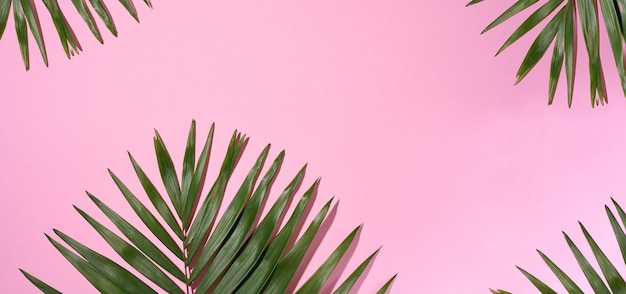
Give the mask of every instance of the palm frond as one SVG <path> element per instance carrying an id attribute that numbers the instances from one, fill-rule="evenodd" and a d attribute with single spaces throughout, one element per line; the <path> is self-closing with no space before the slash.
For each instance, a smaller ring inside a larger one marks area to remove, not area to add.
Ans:
<path id="1" fill-rule="evenodd" d="M 504 290 L 499 289 L 497 290 L 490 289 L 490 292 L 493 294 L 511 294 L 511 293 Z"/>
<path id="2" fill-rule="evenodd" d="M 600 15 L 602 15 L 604 27 L 609 40 L 623 93 L 626 97 L 626 67 L 624 59 L 625 52 L 623 44 L 625 36 L 626 18 L 624 10 L 626 6 L 626 0 L 548 0 L 532 12 L 510 36 L 496 53 L 496 56 L 542 22 L 550 19 L 532 44 L 517 73 L 516 84 L 520 82 L 532 69 L 543 56 L 550 45 L 554 44 L 551 61 L 548 88 L 548 104 L 552 104 L 562 67 L 565 67 L 568 97 L 568 106 L 571 107 L 573 94 L 576 65 L 577 31 L 578 21 L 581 25 L 581 29 L 589 61 L 590 95 L 592 107 L 599 104 L 603 105 L 608 102 L 608 96 L 600 54 Z M 539 0 L 518 0 L 507 9 L 484 29 L 482 33 L 487 32 L 521 12 L 530 10 Z M 472 5 L 483 1 L 471 1 L 467 6 Z"/>
<path id="3" fill-rule="evenodd" d="M 168 198 L 164 198 L 134 158 L 129 154 L 132 166 L 145 193 L 145 197 L 137 197 L 113 172 L 109 171 L 114 182 L 139 219 L 149 229 L 144 232 L 88 191 L 88 196 L 121 234 L 115 232 L 78 207 L 77 211 L 126 263 L 122 265 L 88 247 L 61 231 L 53 230 L 60 241 L 46 235 L 51 244 L 101 293 L 156 293 L 160 291 L 172 293 L 283 293 L 295 282 L 296 271 L 302 270 L 304 257 L 310 249 L 332 205 L 332 199 L 324 205 L 299 238 L 295 239 L 313 201 L 319 182 L 319 178 L 303 193 L 284 226 L 279 226 L 304 179 L 306 164 L 296 175 L 273 203 L 264 217 L 259 217 L 286 155 L 282 151 L 264 172 L 264 166 L 269 154 L 270 145 L 263 149 L 233 197 L 226 197 L 226 188 L 248 141 L 247 137 L 235 130 L 218 174 L 203 197 L 214 130 L 213 125 L 196 161 L 196 128 L 194 120 L 191 125 L 184 154 L 182 176 L 177 173 L 172 159 L 161 136 L 155 132 L 154 143 L 160 177 Z M 316 293 L 326 286 L 327 280 L 353 245 L 361 226 L 357 226 L 300 287 L 297 293 Z M 379 250 L 369 256 L 336 288 L 335 293 L 348 293 L 362 276 Z M 45 293 L 61 293 L 27 272 L 20 269 L 27 279 Z M 217 212 L 225 198 L 231 201 L 219 218 Z M 377 293 L 386 293 L 394 280 L 394 275 Z M 152 208 L 146 206 L 147 200 L 151 203 Z M 131 268 L 142 276 L 131 273 Z M 152 213 L 152 209 L 158 212 L 157 217 Z"/>
<path id="4" fill-rule="evenodd" d="M 30 70 L 30 60 L 28 38 L 28 31 L 30 31 L 36 42 L 45 65 L 48 66 L 48 58 L 44 38 L 44 34 L 40 25 L 40 20 L 37 11 L 37 6 L 32 0 L 0 0 L 0 39 L 2 38 L 11 10 L 13 11 L 14 23 L 23 62 L 26 70 Z M 68 22 L 63 11 L 56 0 L 42 0 L 51 18 L 65 53 L 68 59 L 83 50 L 72 28 Z M 105 3 L 101 0 L 89 0 L 89 5 L 83 0 L 72 0 L 74 7 L 94 36 L 102 44 L 104 41 L 92 14 L 92 9 L 96 13 L 111 33 L 116 37 L 118 33 L 112 17 Z M 129 14 L 139 23 L 139 19 L 135 6 L 131 0 L 120 0 L 119 2 L 123 5 Z M 152 8 L 151 2 L 146 0 L 145 3 L 148 7 Z"/>
<path id="5" fill-rule="evenodd" d="M 566 233 L 563 233 L 565 239 L 577 262 L 580 269 L 583 273 L 586 281 L 575 281 L 558 266 L 545 254 L 538 250 L 540 256 L 568 293 L 573 294 L 582 294 L 584 293 L 580 285 L 586 282 L 590 286 L 594 293 L 600 294 L 621 293 L 626 293 L 626 282 L 614 264 L 617 262 L 626 262 L 626 236 L 623 230 L 622 226 L 626 226 L 626 215 L 622 209 L 616 201 L 612 199 L 613 204 L 621 220 L 621 225 L 617 220 L 612 210 L 606 205 L 605 209 L 618 245 L 622 254 L 623 261 L 611 261 L 597 243 L 583 224 L 579 223 L 582 232 L 593 254 L 593 259 L 588 258 L 581 252 L 579 248 Z M 520 267 L 517 267 L 541 293 L 558 293 L 541 280 Z M 509 293 L 507 292 L 498 292 L 492 290 L 492 293 Z M 592 265 L 593 260 L 597 266 Z"/>

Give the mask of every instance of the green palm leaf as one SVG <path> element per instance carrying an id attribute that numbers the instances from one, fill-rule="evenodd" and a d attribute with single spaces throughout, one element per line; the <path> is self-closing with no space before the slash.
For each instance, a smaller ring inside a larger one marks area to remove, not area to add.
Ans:
<path id="1" fill-rule="evenodd" d="M 599 104 L 604 104 L 608 102 L 608 97 L 600 53 L 600 26 L 599 19 L 601 14 L 604 26 L 609 40 L 623 93 L 626 97 L 626 67 L 624 59 L 625 49 L 623 45 L 626 22 L 626 16 L 624 10 L 626 6 L 626 1 L 622 0 L 556 0 L 548 0 L 530 14 L 504 43 L 498 51 L 496 55 L 504 50 L 553 14 L 555 14 L 540 32 L 536 40 L 529 49 L 517 75 L 516 84 L 521 81 L 542 57 L 550 45 L 554 44 L 548 84 L 548 104 L 552 103 L 555 93 L 558 79 L 564 62 L 567 82 L 568 104 L 571 108 L 576 64 L 576 55 L 577 41 L 576 34 L 579 20 L 589 61 L 590 85 L 590 95 L 592 107 Z M 521 12 L 531 10 L 531 6 L 539 1 L 532 0 L 519 0 L 514 3 L 484 29 L 483 33 L 490 30 Z M 467 6 L 472 5 L 483 1 L 471 1 Z M 560 6 L 559 12 L 553 13 Z"/>
<path id="2" fill-rule="evenodd" d="M 557 292 L 552 289 L 534 276 L 523 269 L 519 267 L 518 268 L 533 284 L 542 294 L 557 294 Z"/>
<path id="3" fill-rule="evenodd" d="M 57 230 L 53 230 L 61 239 L 69 245 L 86 260 L 111 280 L 122 287 L 127 291 L 131 293 L 155 293 L 148 285 L 124 268 L 120 266 L 110 259 L 90 249 L 72 238 Z"/>
<path id="4" fill-rule="evenodd" d="M 394 281 L 397 276 L 397 274 L 393 276 L 375 293 L 377 294 L 384 294 L 388 293 L 389 290 Z"/>
<path id="5" fill-rule="evenodd" d="M 109 171 L 114 182 L 139 219 L 148 228 L 144 231 L 92 194 L 86 194 L 121 234 L 115 232 L 91 215 L 76 207 L 77 211 L 126 263 L 118 263 L 112 258 L 97 252 L 62 232 L 54 230 L 61 242 L 47 236 L 55 248 L 99 291 L 105 293 L 156 293 L 160 291 L 173 293 L 280 293 L 296 282 L 293 278 L 297 270 L 301 269 L 303 258 L 309 250 L 332 204 L 332 200 L 327 202 L 293 245 L 288 244 L 299 234 L 296 229 L 306 217 L 305 211 L 310 207 L 319 183 L 319 179 L 301 196 L 285 225 L 281 228 L 280 224 L 304 179 L 306 165 L 301 169 L 273 203 L 263 218 L 259 217 L 284 160 L 285 153 L 281 151 L 266 171 L 262 171 L 270 149 L 269 145 L 262 151 L 233 197 L 226 197 L 226 187 L 247 143 L 247 137 L 237 132 L 233 134 L 219 173 L 208 191 L 203 193 L 214 130 L 213 125 L 200 154 L 196 157 L 196 122 L 192 122 L 185 149 L 181 176 L 176 171 L 175 166 L 163 140 L 157 131 L 154 140 L 158 168 L 164 189 L 170 197 L 163 198 L 145 172 L 129 153 L 132 166 L 145 193 L 144 197 L 137 197 L 113 172 Z M 360 226 L 345 237 L 337 248 L 297 291 L 301 293 L 314 293 L 320 291 L 347 251 L 352 245 Z M 336 288 L 335 293 L 347 293 L 361 277 L 379 250 L 375 250 Z M 21 269 L 27 279 L 45 293 L 61 293 L 49 285 Z M 217 214 L 224 199 L 230 199 L 229 205 L 219 218 Z M 394 279 L 394 275 L 377 293 L 386 293 Z M 152 204 L 151 209 L 143 202 Z M 152 209 L 159 213 L 155 216 Z"/>
<path id="6" fill-rule="evenodd" d="M 44 0 L 44 4 L 45 4 L 52 17 L 53 23 L 58 33 L 60 40 L 62 46 L 68 58 L 76 52 L 82 50 L 80 45 L 73 32 L 69 26 L 65 17 L 61 11 L 56 0 Z"/>
<path id="7" fill-rule="evenodd" d="M 44 293 L 49 294 L 60 294 L 62 293 L 53 288 L 44 282 L 38 279 L 27 272 L 23 270 L 19 269 L 25 277 Z"/>
<path id="8" fill-rule="evenodd" d="M 565 7 L 563 7 L 539 34 L 531 46 L 518 71 L 516 83 L 519 83 L 530 71 L 538 62 L 545 53 L 549 46 L 555 38 L 559 29 L 559 25 L 565 12 Z"/>
<path id="9" fill-rule="evenodd" d="M 2 36 L 6 27 L 7 22 L 9 15 L 11 5 L 11 1 L 9 0 L 1 0 L 0 3 L 0 40 Z"/>
<path id="10" fill-rule="evenodd" d="M 565 239 L 577 262 L 585 277 L 585 281 L 574 281 L 558 266 L 542 252 L 538 250 L 540 256 L 558 279 L 567 292 L 571 294 L 580 294 L 584 293 L 579 285 L 586 283 L 592 288 L 594 293 L 602 294 L 619 293 L 626 293 L 626 282 L 622 275 L 614 265 L 617 261 L 611 261 L 597 243 L 582 223 L 579 223 L 582 232 L 593 254 L 593 259 L 586 257 L 566 233 L 563 233 Z M 626 262 L 626 237 L 622 227 L 626 225 L 626 215 L 618 203 L 613 200 L 612 201 L 623 223 L 619 224 L 614 214 L 608 206 L 604 206 L 606 211 L 618 245 L 622 254 L 623 262 Z M 518 268 L 533 284 L 542 293 L 558 293 L 545 283 L 522 268 Z M 492 293 L 509 293 L 507 292 L 498 292 L 492 290 Z M 593 261 L 597 266 L 592 265 Z M 596 269 L 600 268 L 600 273 Z"/>
<path id="11" fill-rule="evenodd" d="M 348 294 L 358 280 L 361 275 L 379 251 L 379 249 L 373 253 L 357 267 L 354 271 L 332 294 Z"/>
<path id="12" fill-rule="evenodd" d="M 511 293 L 504 290 L 499 289 L 497 290 L 490 289 L 490 292 L 493 294 L 511 294 Z"/>
<path id="13" fill-rule="evenodd" d="M 583 292 L 575 282 L 566 274 L 551 260 L 544 254 L 538 250 L 537 251 L 541 257 L 555 275 L 570 294 L 583 294 Z"/>
<path id="14" fill-rule="evenodd" d="M 564 55 L 565 30 L 564 21 L 561 21 L 557 31 L 556 40 L 553 50 L 553 57 L 550 68 L 549 93 L 548 104 L 551 105 L 552 104 L 558 82 L 561 72 L 563 63 Z M 561 17 L 567 17 L 569 5 L 565 5 L 563 13 L 566 15 L 561 15 Z"/>
<path id="15" fill-rule="evenodd" d="M 353 230 L 331 254 L 328 258 L 306 282 L 302 286 L 295 294 L 319 293 L 323 287 L 326 281 L 330 275 L 352 243 L 356 235 L 362 227 L 360 226 Z"/>
<path id="16" fill-rule="evenodd" d="M 39 50 L 45 65 L 48 66 L 48 58 L 45 45 L 44 34 L 40 26 L 40 19 L 37 12 L 37 8 L 33 1 L 27 0 L 0 0 L 0 39 L 2 38 L 12 8 L 19 47 L 26 70 L 30 69 L 30 62 L 28 40 L 28 29 L 30 31 L 37 44 Z M 105 3 L 101 0 L 89 0 L 90 8 L 84 0 L 71 0 L 76 10 L 97 40 L 103 44 L 103 39 L 92 14 L 92 9 L 97 14 L 111 33 L 116 37 L 118 33 L 114 21 Z M 82 51 L 80 44 L 74 33 L 72 28 L 65 18 L 65 13 L 58 4 L 57 0 L 43 0 L 44 5 L 48 11 L 60 40 L 61 44 L 68 59 L 76 53 Z M 119 0 L 121 4 L 134 19 L 139 22 L 137 11 L 131 0 Z M 150 1 L 144 0 L 145 4 L 152 9 Z"/>

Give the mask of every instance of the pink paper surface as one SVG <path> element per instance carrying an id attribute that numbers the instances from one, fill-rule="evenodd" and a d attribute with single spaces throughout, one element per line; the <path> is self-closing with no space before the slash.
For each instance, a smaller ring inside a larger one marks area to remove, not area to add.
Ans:
<path id="1" fill-rule="evenodd" d="M 275 197 L 303 164 L 309 165 L 302 192 L 318 177 L 322 177 L 314 212 L 333 196 L 339 200 L 336 216 L 311 265 L 318 264 L 356 225 L 365 225 L 343 277 L 373 251 L 383 246 L 359 293 L 372 293 L 394 274 L 399 273 L 390 293 L 488 293 L 488 288 L 501 288 L 517 293 L 536 293 L 533 287 L 514 267 L 519 265 L 554 285 L 555 280 L 534 250 L 539 248 L 578 279 L 583 278 L 560 232 L 565 231 L 589 254 L 577 221 L 583 222 L 610 257 L 621 259 L 603 208 L 612 197 L 626 206 L 626 136 L 625 101 L 622 96 L 606 41 L 603 45 L 610 105 L 593 109 L 589 106 L 586 61 L 581 46 L 574 107 L 568 110 L 563 79 L 552 107 L 546 104 L 549 61 L 544 59 L 522 83 L 514 87 L 515 73 L 532 38 L 525 38 L 494 59 L 494 54 L 522 17 L 481 36 L 479 31 L 510 4 L 491 1 L 469 8 L 456 1 L 154 1 L 153 11 L 136 2 L 142 24 L 136 24 L 117 2 L 108 4 L 119 30 L 119 38 L 112 37 L 100 23 L 106 44 L 100 46 L 67 3 L 62 3 L 85 51 L 66 61 L 44 7 L 40 7 L 51 67 L 45 68 L 33 47 L 30 72 L 24 72 L 11 21 L 0 44 L 2 106 L 0 110 L 0 184 L 3 194 L 0 210 L 0 274 L 3 293 L 38 293 L 17 269 L 23 268 L 66 293 L 92 293 L 92 288 L 43 237 L 56 228 L 105 253 L 115 254 L 74 210 L 73 204 L 104 221 L 83 190 L 88 190 L 125 216 L 133 215 L 106 171 L 108 167 L 140 194 L 126 151 L 130 151 L 157 181 L 157 169 L 151 140 L 154 128 L 159 130 L 180 169 L 186 133 L 192 119 L 197 119 L 199 141 L 204 139 L 212 122 L 216 122 L 215 154 L 210 167 L 214 173 L 234 128 L 252 137 L 237 171 L 240 178 L 266 143 L 272 143 L 271 159 L 284 148 L 288 155 L 271 197 Z"/>

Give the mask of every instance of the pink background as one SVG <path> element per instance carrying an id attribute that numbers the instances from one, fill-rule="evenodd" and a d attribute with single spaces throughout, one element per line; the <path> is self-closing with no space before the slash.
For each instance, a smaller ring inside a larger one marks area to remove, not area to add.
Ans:
<path id="1" fill-rule="evenodd" d="M 619 254 L 602 207 L 613 197 L 626 206 L 626 124 L 623 99 L 607 51 L 605 63 L 611 97 L 608 107 L 589 108 L 586 62 L 581 46 L 576 97 L 572 109 L 567 108 L 564 88 L 559 89 L 553 107 L 546 106 L 548 60 L 544 60 L 520 85 L 513 87 L 515 73 L 532 38 L 525 38 L 495 59 L 493 55 L 521 18 L 480 37 L 479 31 L 513 1 L 490 1 L 468 9 L 460 1 L 156 1 L 152 12 L 136 0 L 142 24 L 135 24 L 116 1 L 108 2 L 121 34 L 117 39 L 105 33 L 105 45 L 99 45 L 70 8 L 67 14 L 86 50 L 71 61 L 65 60 L 44 8 L 40 6 L 52 66 L 45 68 L 35 50 L 30 73 L 23 70 L 11 22 L 0 44 L 2 84 L 0 178 L 3 198 L 0 208 L 0 275 L 4 293 L 37 293 L 36 289 L 17 271 L 20 266 L 67 293 L 85 293 L 90 286 L 42 236 L 56 228 L 98 249 L 112 252 L 72 208 L 73 203 L 103 220 L 83 191 L 88 190 L 125 215 L 131 212 L 105 171 L 109 167 L 132 187 L 137 188 L 126 149 L 156 178 L 156 168 L 151 141 L 153 127 L 161 133 L 178 163 L 190 121 L 197 119 L 199 137 L 205 136 L 212 121 L 218 126 L 213 171 L 235 127 L 252 137 L 238 170 L 241 175 L 266 143 L 273 143 L 272 157 L 285 148 L 288 156 L 274 191 L 275 195 L 304 163 L 309 163 L 306 186 L 319 176 L 323 177 L 315 208 L 334 195 L 340 199 L 335 220 L 317 253 L 326 256 L 351 229 L 364 222 L 359 244 L 347 268 L 351 269 L 378 247 L 384 245 L 361 290 L 370 294 L 395 273 L 399 273 L 391 293 L 488 293 L 489 286 L 519 293 L 537 292 L 513 266 L 518 265 L 553 283 L 554 279 L 533 249 L 540 248 L 575 277 L 582 278 L 560 232 L 564 230 L 589 253 L 576 221 L 581 220 L 612 257 Z"/>

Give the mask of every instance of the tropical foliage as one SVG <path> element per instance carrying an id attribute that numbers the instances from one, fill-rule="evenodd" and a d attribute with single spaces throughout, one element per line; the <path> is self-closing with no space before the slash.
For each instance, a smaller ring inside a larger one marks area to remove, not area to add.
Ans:
<path id="1" fill-rule="evenodd" d="M 152 208 L 137 196 L 110 170 L 110 175 L 122 194 L 149 232 L 143 232 L 137 224 L 132 224 L 95 196 L 88 193 L 89 198 L 126 238 L 119 235 L 76 206 L 78 212 L 128 264 L 144 277 L 137 277 L 124 267 L 60 231 L 53 230 L 59 240 L 47 235 L 49 242 L 101 293 L 157 293 L 155 286 L 169 293 L 283 293 L 296 285 L 296 272 L 303 269 L 305 257 L 318 233 L 331 207 L 332 199 L 325 204 L 309 224 L 300 237 L 296 240 L 315 196 L 319 181 L 315 181 L 302 195 L 281 229 L 281 223 L 305 175 L 306 164 L 295 176 L 275 201 L 261 220 L 261 211 L 284 159 L 284 150 L 276 157 L 257 184 L 270 149 L 269 145 L 263 149 L 230 202 L 218 219 L 218 213 L 231 177 L 248 141 L 247 137 L 236 131 L 232 135 L 226 154 L 218 173 L 205 196 L 201 197 L 205 184 L 214 131 L 212 126 L 199 156 L 196 161 L 196 127 L 192 121 L 184 154 L 181 178 L 177 173 L 171 157 L 160 134 L 155 134 L 154 143 L 159 171 L 167 197 L 163 197 L 133 156 L 129 154 L 131 163 Z M 301 286 L 295 293 L 317 293 L 324 287 L 333 287 L 325 284 L 354 241 L 361 226 L 357 226 Z M 358 281 L 378 251 L 368 257 L 335 289 L 334 293 L 348 293 Z M 33 284 L 45 293 L 61 293 L 27 272 L 19 269 Z M 385 293 L 396 276 L 382 286 L 378 293 Z"/>
<path id="2" fill-rule="evenodd" d="M 614 265 L 617 261 L 613 261 L 609 260 L 604 252 L 590 234 L 583 224 L 579 222 L 580 227 L 587 242 L 591 250 L 602 275 L 592 265 L 588 258 L 583 255 L 577 246 L 566 233 L 563 233 L 567 244 L 573 254 L 589 285 L 595 293 L 626 293 L 626 282 Z M 612 210 L 606 205 L 605 208 L 607 215 L 622 256 L 624 264 L 626 261 L 626 235 L 623 230 L 622 226 L 626 227 L 626 214 L 616 201 L 612 199 L 613 204 L 621 223 L 621 225 Z M 573 281 L 566 273 L 541 251 L 537 250 L 540 256 L 557 278 L 569 294 L 580 294 L 584 293 L 581 289 L 582 281 Z M 539 279 L 522 268 L 517 267 L 528 280 L 543 294 L 554 294 L 558 292 Z M 490 290 L 495 294 L 511 294 L 503 290 Z"/>
<path id="3" fill-rule="evenodd" d="M 576 65 L 576 56 L 578 40 L 577 34 L 579 21 L 589 61 L 590 89 L 591 106 L 608 102 L 606 85 L 600 55 L 600 25 L 599 17 L 601 13 L 624 94 L 626 97 L 626 68 L 624 58 L 624 40 L 626 24 L 626 0 L 599 0 L 599 6 L 597 0 L 548 0 L 532 12 L 511 35 L 496 53 L 497 55 L 507 48 L 544 20 L 550 19 L 541 30 L 530 47 L 517 73 L 516 85 L 528 74 L 543 56 L 551 44 L 554 44 L 553 48 L 549 78 L 548 95 L 548 104 L 552 103 L 564 63 L 567 84 L 568 98 L 568 104 L 571 108 L 573 94 Z M 532 6 L 539 0 L 517 0 L 481 32 L 485 33 L 522 11 L 530 11 Z M 473 5 L 484 0 L 474 0 L 466 5 Z"/>
<path id="4" fill-rule="evenodd" d="M 33 1 L 27 0 L 0 0 L 0 40 L 5 30 L 12 9 L 14 23 L 21 54 L 26 70 L 30 68 L 29 48 L 28 39 L 28 31 L 30 30 L 40 52 L 46 66 L 48 66 L 48 60 L 44 38 L 36 6 Z M 53 23 L 67 57 L 69 58 L 83 50 L 72 28 L 68 22 L 63 11 L 56 0 L 43 0 L 44 5 L 52 18 Z M 89 5 L 83 0 L 71 0 L 72 3 L 97 40 L 101 43 L 104 42 L 91 10 L 95 11 L 110 32 L 117 37 L 117 29 L 106 5 L 102 0 L 89 0 Z M 138 15 L 132 0 L 120 0 L 120 2 L 135 20 L 139 21 Z M 152 8 L 151 0 L 144 0 L 145 4 Z"/>

